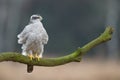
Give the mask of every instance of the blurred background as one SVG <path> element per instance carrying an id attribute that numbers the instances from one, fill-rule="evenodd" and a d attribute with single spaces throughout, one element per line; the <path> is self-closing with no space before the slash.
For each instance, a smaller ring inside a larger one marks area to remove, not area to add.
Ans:
<path id="1" fill-rule="evenodd" d="M 120 31 L 120 23 L 119 25 L 120 17 L 120 0 L 0 0 L 0 52 L 21 52 L 21 47 L 22 46 L 17 43 L 17 36 L 24 28 L 29 22 L 29 19 L 32 14 L 39 14 L 43 17 L 43 21 L 42 22 L 48 33 L 49 37 L 49 41 L 47 45 L 45 47 L 45 52 L 43 56 L 46 57 L 56 57 L 63 56 L 69 54 L 78 48 L 83 46 L 100 35 L 108 25 L 114 27 L 114 32 L 112 40 L 106 43 L 100 45 L 94 48 L 85 55 L 81 63 L 71 63 L 69 64 L 56 67 L 49 68 L 43 67 L 35 67 L 33 73 L 29 74 L 26 71 L 26 65 L 10 62 L 4 62 L 0 63 L 0 80 L 10 80 L 8 79 L 17 80 L 41 80 L 39 79 L 46 80 L 68 80 L 66 79 L 73 80 L 120 80 L 120 68 L 119 70 L 120 64 L 120 35 L 119 37 Z"/>

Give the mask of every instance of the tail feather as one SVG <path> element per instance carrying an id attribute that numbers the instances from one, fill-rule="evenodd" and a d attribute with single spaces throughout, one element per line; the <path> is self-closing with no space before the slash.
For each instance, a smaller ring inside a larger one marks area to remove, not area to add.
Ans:
<path id="1" fill-rule="evenodd" d="M 27 64 L 27 72 L 30 73 L 33 71 L 33 65 L 31 65 Z"/>

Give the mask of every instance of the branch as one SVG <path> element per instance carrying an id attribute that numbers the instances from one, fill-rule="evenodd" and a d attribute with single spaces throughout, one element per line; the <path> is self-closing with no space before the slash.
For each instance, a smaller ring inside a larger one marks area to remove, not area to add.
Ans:
<path id="1" fill-rule="evenodd" d="M 111 40 L 113 31 L 113 28 L 111 27 L 107 27 L 103 33 L 97 38 L 87 44 L 81 48 L 78 48 L 77 50 L 70 54 L 62 57 L 54 58 L 44 58 L 40 59 L 40 61 L 35 60 L 31 60 L 26 56 L 21 55 L 20 53 L 10 52 L 5 52 L 0 54 L 0 62 L 5 61 L 10 61 L 17 62 L 25 64 L 33 65 L 38 66 L 48 66 L 46 67 L 52 66 L 56 66 L 65 64 L 71 62 L 80 62 L 83 55 L 91 49 L 100 44 L 108 41 Z"/>

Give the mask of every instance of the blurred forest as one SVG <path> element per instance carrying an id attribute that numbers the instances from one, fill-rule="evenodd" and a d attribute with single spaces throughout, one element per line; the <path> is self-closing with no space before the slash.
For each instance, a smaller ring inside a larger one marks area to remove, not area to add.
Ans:
<path id="1" fill-rule="evenodd" d="M 108 25 L 114 27 L 114 32 L 112 40 L 106 43 L 100 45 L 96 47 L 88 52 L 80 63 L 70 63 L 65 65 L 53 67 L 46 67 L 38 66 L 40 67 L 35 66 L 33 72 L 29 74 L 26 70 L 26 65 L 18 63 L 8 62 L 1 62 L 0 65 L 0 80 L 120 80 L 120 61 L 119 63 L 120 57 L 120 35 L 119 37 L 120 31 L 120 0 L 0 0 L 0 52 L 21 52 L 21 47 L 22 46 L 17 43 L 17 36 L 29 22 L 30 16 L 34 14 L 39 14 L 43 17 L 43 21 L 42 22 L 47 31 L 49 36 L 49 40 L 47 45 L 45 47 L 45 52 L 43 56 L 44 57 L 48 57 L 61 56 L 69 54 L 78 48 L 83 46 L 100 35 Z"/>
<path id="2" fill-rule="evenodd" d="M 104 30 L 106 26 L 113 26 L 115 30 L 115 32 L 112 40 L 106 43 L 102 44 L 90 51 L 87 55 L 88 56 L 94 57 L 111 58 L 116 59 L 116 60 L 120 58 L 120 49 L 119 51 L 120 45 L 120 36 L 117 35 L 120 34 L 120 26 L 119 22 L 120 18 L 119 13 L 120 15 L 120 0 L 0 0 L 0 52 L 13 51 L 17 52 L 21 52 L 21 45 L 18 45 L 17 40 L 17 36 L 29 22 L 29 19 L 32 14 L 39 14 L 43 17 L 43 21 L 42 22 L 47 31 L 49 35 L 49 41 L 47 45 L 45 47 L 45 54 L 43 55 L 56 56 L 60 56 L 68 54 L 73 51 L 79 47 L 81 47 L 101 34 Z"/>

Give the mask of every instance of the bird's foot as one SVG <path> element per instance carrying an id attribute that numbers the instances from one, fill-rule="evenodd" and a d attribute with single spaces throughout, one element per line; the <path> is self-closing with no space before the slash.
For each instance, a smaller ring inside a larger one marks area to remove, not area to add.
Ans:
<path id="1" fill-rule="evenodd" d="M 41 57 L 36 54 L 35 57 L 39 62 L 41 58 Z"/>
<path id="2" fill-rule="evenodd" d="M 34 56 L 31 54 L 30 54 L 27 56 L 31 59 L 29 60 L 33 60 Z"/>

